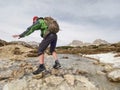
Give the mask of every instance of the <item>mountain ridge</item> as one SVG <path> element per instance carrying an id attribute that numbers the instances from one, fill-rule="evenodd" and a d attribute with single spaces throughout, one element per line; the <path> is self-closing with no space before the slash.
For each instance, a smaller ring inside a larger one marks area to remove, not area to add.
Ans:
<path id="1" fill-rule="evenodd" d="M 107 44 L 111 44 L 107 41 L 102 39 L 95 39 L 92 43 L 80 41 L 81 40 L 74 40 L 69 44 L 67 45 L 70 46 L 74 46 L 72 47 L 79 46 L 85 46 L 94 45 Z"/>

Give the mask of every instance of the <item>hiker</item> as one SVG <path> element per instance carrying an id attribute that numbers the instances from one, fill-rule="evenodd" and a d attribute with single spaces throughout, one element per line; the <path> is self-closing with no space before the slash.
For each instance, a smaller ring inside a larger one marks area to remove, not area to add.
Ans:
<path id="1" fill-rule="evenodd" d="M 38 51 L 39 61 L 40 64 L 37 70 L 33 72 L 34 75 L 38 74 L 44 71 L 46 71 L 46 69 L 44 63 L 44 52 L 49 45 L 50 45 L 50 50 L 51 56 L 52 54 L 55 60 L 55 64 L 53 66 L 54 69 L 57 69 L 61 67 L 61 66 L 58 59 L 57 54 L 55 50 L 57 41 L 57 34 L 53 32 L 50 31 L 49 29 L 50 29 L 48 24 L 46 22 L 45 18 L 36 16 L 34 16 L 33 19 L 33 23 L 30 27 L 26 28 L 28 29 L 21 34 L 19 35 L 13 35 L 14 38 L 19 38 L 19 39 L 29 35 L 35 31 L 36 30 L 41 30 L 41 36 L 43 39 L 39 45 Z M 51 29 L 53 30 L 52 27 Z M 49 20 L 49 17 L 48 18 Z"/>

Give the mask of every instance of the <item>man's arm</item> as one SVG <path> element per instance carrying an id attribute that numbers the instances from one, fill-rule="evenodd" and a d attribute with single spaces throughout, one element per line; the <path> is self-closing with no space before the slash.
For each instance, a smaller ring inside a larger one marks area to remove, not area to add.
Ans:
<path id="1" fill-rule="evenodd" d="M 21 34 L 18 36 L 21 38 L 29 35 L 35 31 L 36 30 L 40 29 L 41 26 L 39 22 L 37 20 L 37 22 L 32 25 L 33 26 L 28 27 L 26 31 L 25 31 Z"/>

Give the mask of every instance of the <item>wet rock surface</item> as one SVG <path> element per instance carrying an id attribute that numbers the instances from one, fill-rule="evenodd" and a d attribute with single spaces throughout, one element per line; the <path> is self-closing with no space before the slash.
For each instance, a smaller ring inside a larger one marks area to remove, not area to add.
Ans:
<path id="1" fill-rule="evenodd" d="M 111 67 L 107 65 L 108 66 L 103 66 L 100 64 L 94 64 L 95 61 L 81 57 L 77 55 L 63 54 L 59 54 L 58 56 L 62 66 L 62 68 L 58 70 L 52 68 L 54 61 L 52 57 L 47 55 L 45 57 L 45 65 L 47 69 L 47 72 L 36 75 L 32 75 L 32 72 L 37 69 L 38 65 L 38 58 L 27 58 L 26 60 L 22 60 L 20 61 L 16 60 L 12 61 L 8 59 L 0 60 L 0 90 L 67 90 L 65 89 L 72 90 L 119 90 L 120 88 L 120 84 L 119 82 L 115 83 L 110 81 L 107 76 L 109 72 L 111 71 Z M 67 58 L 62 58 L 64 57 L 69 57 Z M 106 70 L 106 72 L 102 72 L 105 70 Z"/>

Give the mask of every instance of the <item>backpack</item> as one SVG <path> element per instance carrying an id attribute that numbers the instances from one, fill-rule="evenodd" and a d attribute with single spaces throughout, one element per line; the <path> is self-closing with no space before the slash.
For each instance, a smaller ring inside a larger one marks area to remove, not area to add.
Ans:
<path id="1" fill-rule="evenodd" d="M 59 32 L 59 26 L 56 20 L 51 17 L 44 17 L 44 20 L 48 27 L 48 31 L 53 32 L 51 33 L 55 33 Z"/>

